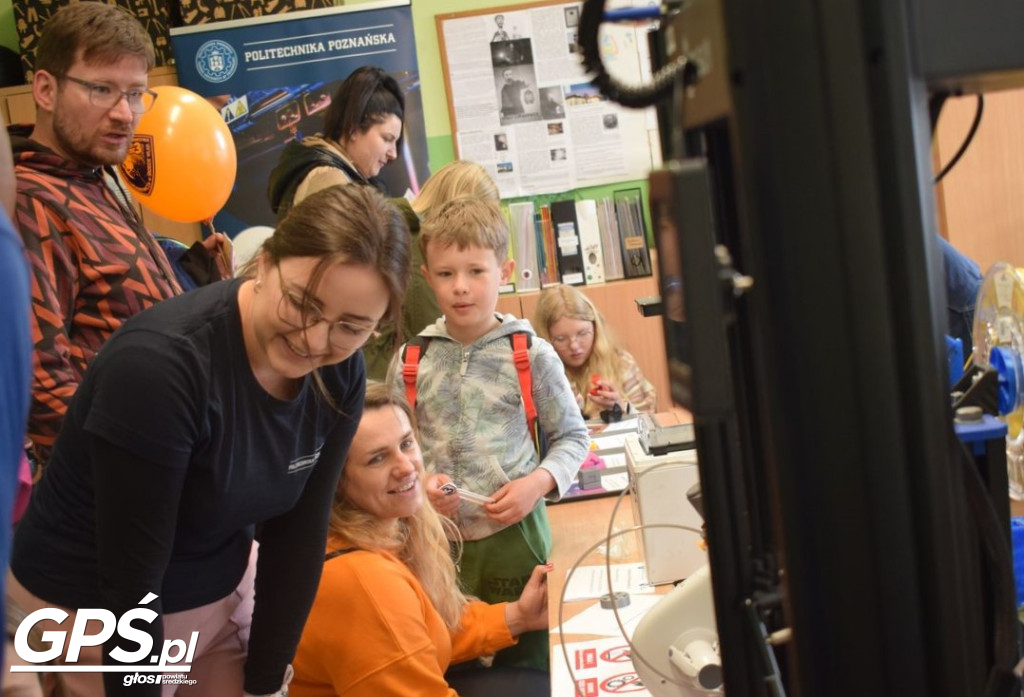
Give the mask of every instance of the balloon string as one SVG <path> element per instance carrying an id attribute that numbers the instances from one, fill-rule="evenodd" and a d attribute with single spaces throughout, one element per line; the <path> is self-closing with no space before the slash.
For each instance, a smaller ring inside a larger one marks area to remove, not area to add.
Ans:
<path id="1" fill-rule="evenodd" d="M 212 218 L 209 218 L 202 221 L 202 224 L 208 226 L 209 230 L 209 235 L 205 235 L 207 236 L 212 235 L 216 233 Z"/>

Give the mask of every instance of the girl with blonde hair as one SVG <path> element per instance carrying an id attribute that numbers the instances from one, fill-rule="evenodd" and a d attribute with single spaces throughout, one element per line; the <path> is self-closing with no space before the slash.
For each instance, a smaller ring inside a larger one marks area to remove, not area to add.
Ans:
<path id="1" fill-rule="evenodd" d="M 347 697 L 383 697 L 412 694 L 423 697 L 547 695 L 550 677 L 544 672 L 518 668 L 499 668 L 446 675 L 449 664 L 469 660 L 515 644 L 520 633 L 547 627 L 547 591 L 545 579 L 550 566 L 537 566 L 517 602 L 490 604 L 467 598 L 460 589 L 446 529 L 455 533 L 454 525 L 424 502 L 425 477 L 422 458 L 414 433 L 410 408 L 383 384 L 371 381 L 367 386 L 363 413 L 345 463 L 331 514 L 327 550 L 319 589 L 294 659 L 295 677 L 289 689 L 292 697 L 343 695 Z"/>
<path id="2" fill-rule="evenodd" d="M 656 394 L 653 385 L 644 377 L 632 355 L 617 343 L 601 314 L 590 299 L 574 287 L 567 285 L 559 285 L 542 291 L 535 313 L 533 325 L 538 334 L 552 344 L 562 360 L 567 376 L 575 391 L 585 418 L 596 418 L 603 412 L 613 412 L 617 409 L 623 414 L 634 412 L 653 412 L 656 405 Z"/>

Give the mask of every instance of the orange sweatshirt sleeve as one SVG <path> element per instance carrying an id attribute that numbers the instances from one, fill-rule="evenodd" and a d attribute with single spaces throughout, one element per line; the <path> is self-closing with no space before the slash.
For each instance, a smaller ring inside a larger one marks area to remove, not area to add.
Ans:
<path id="1" fill-rule="evenodd" d="M 468 609 L 463 631 L 453 638 L 410 569 L 387 553 L 356 551 L 328 561 L 293 664 L 296 674 L 290 688 L 291 697 L 325 697 L 342 694 L 352 697 L 457 697 L 443 677 L 456 652 L 468 658 L 514 644 L 504 621 L 504 607 L 473 603 Z"/>
<path id="2" fill-rule="evenodd" d="M 488 654 L 515 644 L 518 640 L 510 635 L 505 618 L 505 610 L 507 603 L 488 604 L 481 601 L 473 601 L 466 606 L 460 628 L 451 634 L 452 646 L 451 663 L 457 663 Z"/>

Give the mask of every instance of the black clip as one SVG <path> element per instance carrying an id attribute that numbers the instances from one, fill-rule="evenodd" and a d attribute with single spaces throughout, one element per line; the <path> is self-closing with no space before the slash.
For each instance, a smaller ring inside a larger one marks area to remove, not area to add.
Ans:
<path id="1" fill-rule="evenodd" d="M 611 408 L 600 412 L 600 417 L 605 424 L 615 423 L 620 422 L 623 416 L 623 411 L 620 405 L 616 403 Z"/>

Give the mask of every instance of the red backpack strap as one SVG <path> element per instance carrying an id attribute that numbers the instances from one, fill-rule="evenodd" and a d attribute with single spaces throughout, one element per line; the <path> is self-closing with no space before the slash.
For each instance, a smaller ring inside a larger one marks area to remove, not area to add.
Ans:
<path id="1" fill-rule="evenodd" d="M 402 375 L 405 388 L 406 401 L 413 410 L 416 406 L 417 396 L 417 384 L 418 366 L 429 344 L 429 339 L 417 335 L 408 341 L 402 353 Z"/>
<path id="2" fill-rule="evenodd" d="M 527 424 L 536 449 L 540 452 L 540 438 L 538 422 L 538 414 L 532 396 L 532 376 L 529 349 L 531 342 L 531 336 L 525 332 L 515 332 L 510 337 L 513 350 L 513 358 L 519 380 L 522 398 Z"/>

